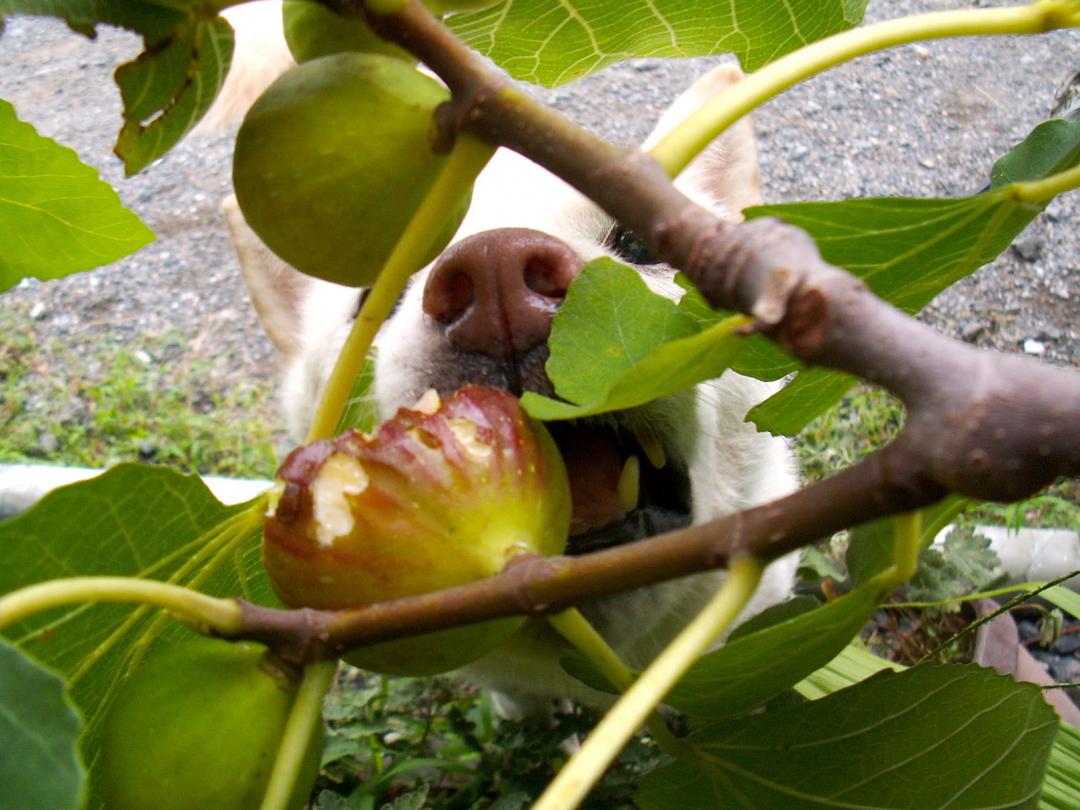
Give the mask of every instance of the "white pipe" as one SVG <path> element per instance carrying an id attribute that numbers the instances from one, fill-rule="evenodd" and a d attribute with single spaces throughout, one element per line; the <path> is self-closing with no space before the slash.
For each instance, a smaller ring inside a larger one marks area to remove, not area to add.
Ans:
<path id="1" fill-rule="evenodd" d="M 106 470 L 95 468 L 16 464 L 0 464 L 0 519 L 18 514 L 30 507 L 46 494 L 56 488 L 98 476 Z M 202 480 L 219 500 L 228 505 L 249 500 L 270 486 L 272 482 L 252 479 L 234 479 L 215 476 L 204 476 Z"/>

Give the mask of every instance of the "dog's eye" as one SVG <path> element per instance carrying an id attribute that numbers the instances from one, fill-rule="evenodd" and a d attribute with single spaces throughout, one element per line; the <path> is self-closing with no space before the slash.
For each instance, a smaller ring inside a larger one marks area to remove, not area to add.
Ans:
<path id="1" fill-rule="evenodd" d="M 656 260 L 643 240 L 630 229 L 620 225 L 615 225 L 609 233 L 605 241 L 605 246 L 619 258 L 629 263 L 637 265 L 644 265 L 655 264 Z"/>

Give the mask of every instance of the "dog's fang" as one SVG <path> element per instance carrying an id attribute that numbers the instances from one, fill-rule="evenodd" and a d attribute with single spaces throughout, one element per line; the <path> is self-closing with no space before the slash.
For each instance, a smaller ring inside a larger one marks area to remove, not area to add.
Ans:
<path id="1" fill-rule="evenodd" d="M 662 469 L 666 464 L 667 460 L 665 451 L 656 435 L 649 429 L 642 427 L 635 427 L 633 432 L 636 440 L 641 447 L 651 465 L 657 469 Z"/>
<path id="2" fill-rule="evenodd" d="M 619 505 L 624 513 L 629 513 L 637 507 L 640 496 L 640 462 L 637 456 L 630 456 L 626 460 L 622 469 L 617 486 L 617 496 Z"/>

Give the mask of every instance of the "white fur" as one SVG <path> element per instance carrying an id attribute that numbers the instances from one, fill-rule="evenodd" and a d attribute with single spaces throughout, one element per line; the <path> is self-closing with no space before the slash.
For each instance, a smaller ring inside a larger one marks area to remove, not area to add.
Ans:
<path id="1" fill-rule="evenodd" d="M 776 498 L 796 488 L 794 465 L 785 441 L 759 433 L 743 419 L 748 409 L 773 392 L 777 386 L 727 373 L 718 379 L 620 416 L 624 422 L 645 423 L 662 440 L 669 455 L 687 464 L 693 498 L 693 520 L 697 523 Z M 301 294 L 299 305 L 276 292 L 283 271 L 247 228 L 233 199 L 224 206 L 245 273 L 262 317 L 285 356 L 284 406 L 293 436 L 302 437 L 356 309 L 355 291 L 308 279 L 293 279 L 289 295 Z M 599 209 L 562 181 L 514 153 L 501 149 L 475 184 L 472 206 L 454 240 L 499 227 L 528 227 L 558 236 L 586 261 L 606 254 L 602 241 L 613 223 Z M 612 597 L 588 601 L 581 609 L 631 666 L 643 667 L 711 597 L 723 580 L 724 572 L 711 572 Z M 464 361 L 440 337 L 438 326 L 422 312 L 421 301 L 429 267 L 416 275 L 394 314 L 380 330 L 374 394 L 383 418 L 410 404 Z M 497 689 L 504 713 L 519 714 L 535 711 L 550 698 L 570 698 L 592 706 L 605 706 L 611 699 L 566 676 L 557 663 L 562 644 L 543 621 L 532 621 L 518 637 L 461 672 L 468 680 Z M 729 138 L 719 141 L 695 162 L 678 182 L 685 194 L 730 219 L 758 197 L 756 155 L 747 123 Z M 735 80 L 732 67 L 713 71 L 679 99 L 658 126 L 653 141 L 696 106 Z M 745 615 L 753 614 L 789 596 L 797 560 L 793 554 L 772 565 Z M 643 278 L 654 291 L 675 299 L 680 293 L 669 272 L 643 271 Z M 264 48 L 271 38 L 264 34 L 247 40 Z M 237 60 L 244 65 L 243 41 Z M 274 62 L 262 55 L 257 63 Z M 233 19 L 240 28 L 249 21 Z"/>

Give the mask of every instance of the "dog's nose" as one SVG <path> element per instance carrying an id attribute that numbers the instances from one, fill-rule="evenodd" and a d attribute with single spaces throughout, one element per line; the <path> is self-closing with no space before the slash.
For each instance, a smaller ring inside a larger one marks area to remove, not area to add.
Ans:
<path id="1" fill-rule="evenodd" d="M 424 311 L 442 325 L 448 339 L 458 349 L 500 358 L 523 353 L 547 340 L 553 317 L 564 297 L 571 281 L 583 266 L 582 260 L 561 240 L 535 230 L 520 228 L 504 228 L 481 232 L 452 245 L 437 261 L 427 280 L 423 300 Z"/>

